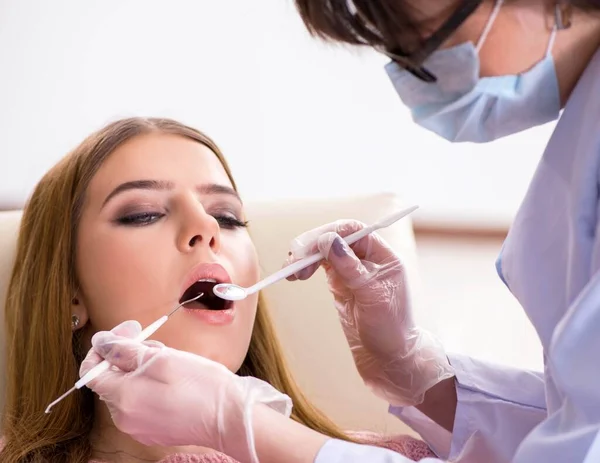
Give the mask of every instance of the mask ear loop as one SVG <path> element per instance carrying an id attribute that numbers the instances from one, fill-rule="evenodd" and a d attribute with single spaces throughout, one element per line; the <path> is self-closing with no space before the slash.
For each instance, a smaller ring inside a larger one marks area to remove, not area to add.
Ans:
<path id="1" fill-rule="evenodd" d="M 568 29 L 571 25 L 569 5 L 564 5 L 563 1 L 558 1 L 555 6 L 555 23 L 550 36 L 545 56 L 551 56 L 552 48 L 553 48 L 558 30 Z"/>
<path id="2" fill-rule="evenodd" d="M 545 55 L 545 57 L 551 56 L 552 52 L 552 49 L 554 45 L 558 29 L 559 29 L 558 25 L 555 24 L 552 30 L 547 47 Z"/>
<path id="3" fill-rule="evenodd" d="M 478 54 L 483 45 L 499 13 L 501 7 L 503 3 L 503 0 L 496 0 L 496 2 L 488 20 L 480 37 L 476 45 L 476 51 Z"/>

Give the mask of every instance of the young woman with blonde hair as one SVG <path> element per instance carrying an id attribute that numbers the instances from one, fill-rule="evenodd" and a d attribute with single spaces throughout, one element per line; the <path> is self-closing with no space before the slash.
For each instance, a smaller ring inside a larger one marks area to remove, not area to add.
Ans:
<path id="1" fill-rule="evenodd" d="M 18 240 L 17 255 L 6 302 L 6 327 L 8 358 L 6 406 L 2 426 L 4 448 L 0 453 L 2 463 L 43 462 L 83 463 L 91 460 L 114 462 L 161 461 L 233 461 L 209 448 L 191 447 L 193 441 L 174 446 L 144 445 L 120 430 L 113 411 L 87 387 L 77 391 L 55 407 L 50 415 L 43 414 L 47 404 L 74 385 L 95 333 L 107 331 L 127 320 L 138 320 L 144 327 L 177 305 L 200 279 L 208 292 L 213 282 L 230 280 L 249 285 L 259 279 L 258 257 L 246 227 L 243 206 L 227 163 L 215 143 L 202 133 L 172 120 L 132 118 L 115 122 L 90 136 L 46 174 L 36 188 L 25 209 Z M 257 295 L 230 306 L 219 306 L 219 300 L 202 299 L 204 304 L 189 304 L 156 333 L 150 346 L 165 345 L 178 352 L 196 354 L 222 365 L 243 379 L 253 377 L 271 386 L 280 401 L 283 392 L 293 403 L 292 420 L 323 435 L 349 441 L 361 440 L 343 432 L 302 394 L 287 367 L 269 313 Z M 378 442 L 418 458 L 429 454 L 427 447 L 408 437 Z M 130 394 L 144 394 L 143 390 L 128 390 Z"/>

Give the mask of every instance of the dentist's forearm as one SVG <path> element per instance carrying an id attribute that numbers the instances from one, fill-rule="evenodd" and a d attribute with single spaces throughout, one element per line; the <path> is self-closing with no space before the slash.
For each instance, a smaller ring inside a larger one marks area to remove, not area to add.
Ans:
<path id="1" fill-rule="evenodd" d="M 442 381 L 434 386 L 426 392 L 424 402 L 415 407 L 420 411 L 442 427 L 452 432 L 454 424 L 457 406 L 457 396 L 455 378 L 453 377 Z"/>
<path id="2" fill-rule="evenodd" d="M 255 447 L 260 463 L 313 463 L 320 449 L 329 438 L 298 423 L 263 405 L 259 405 L 254 408 L 253 415 L 253 427 L 255 435 Z"/>

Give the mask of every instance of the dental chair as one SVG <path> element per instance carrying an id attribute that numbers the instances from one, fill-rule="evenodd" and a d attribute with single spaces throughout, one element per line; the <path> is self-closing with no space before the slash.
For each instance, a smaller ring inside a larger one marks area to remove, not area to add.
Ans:
<path id="1" fill-rule="evenodd" d="M 320 269 L 311 280 L 292 282 L 282 281 L 265 290 L 266 301 L 273 316 L 290 365 L 300 386 L 310 399 L 344 429 L 374 431 L 389 434 L 407 433 L 415 435 L 406 426 L 387 412 L 387 404 L 373 395 L 363 383 L 356 370 L 327 287 L 324 272 Z M 250 223 L 250 232 L 257 247 L 264 276 L 279 269 L 287 253 L 291 239 L 302 232 L 323 224 L 342 218 L 353 218 L 369 223 L 408 205 L 392 194 L 380 194 L 343 199 L 285 200 L 245 203 Z M 0 414 L 4 404 L 6 350 L 4 343 L 4 306 L 7 287 L 15 255 L 21 211 L 0 212 Z M 412 296 L 418 301 L 420 283 L 418 279 L 416 251 L 410 218 L 406 218 L 379 233 L 403 257 L 411 284 L 415 289 Z"/>

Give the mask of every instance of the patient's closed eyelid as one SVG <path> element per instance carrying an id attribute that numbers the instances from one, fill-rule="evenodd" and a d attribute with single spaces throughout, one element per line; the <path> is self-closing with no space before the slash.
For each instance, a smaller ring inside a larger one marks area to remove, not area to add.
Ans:
<path id="1" fill-rule="evenodd" d="M 115 217 L 145 212 L 160 211 L 164 213 L 165 209 L 164 205 L 158 202 L 152 202 L 145 201 L 141 202 L 128 202 L 117 208 L 113 214 Z"/>
<path id="2" fill-rule="evenodd" d="M 114 220 L 117 225 L 134 226 L 138 226 L 149 225 L 154 223 L 163 218 L 167 214 L 163 213 L 150 211 L 148 212 L 142 212 L 129 214 L 121 216 Z"/>
<path id="3" fill-rule="evenodd" d="M 221 216 L 225 215 L 233 217 L 241 221 L 245 221 L 245 216 L 242 204 L 232 198 L 218 198 L 203 198 L 200 202 L 206 213 L 215 216 Z"/>

